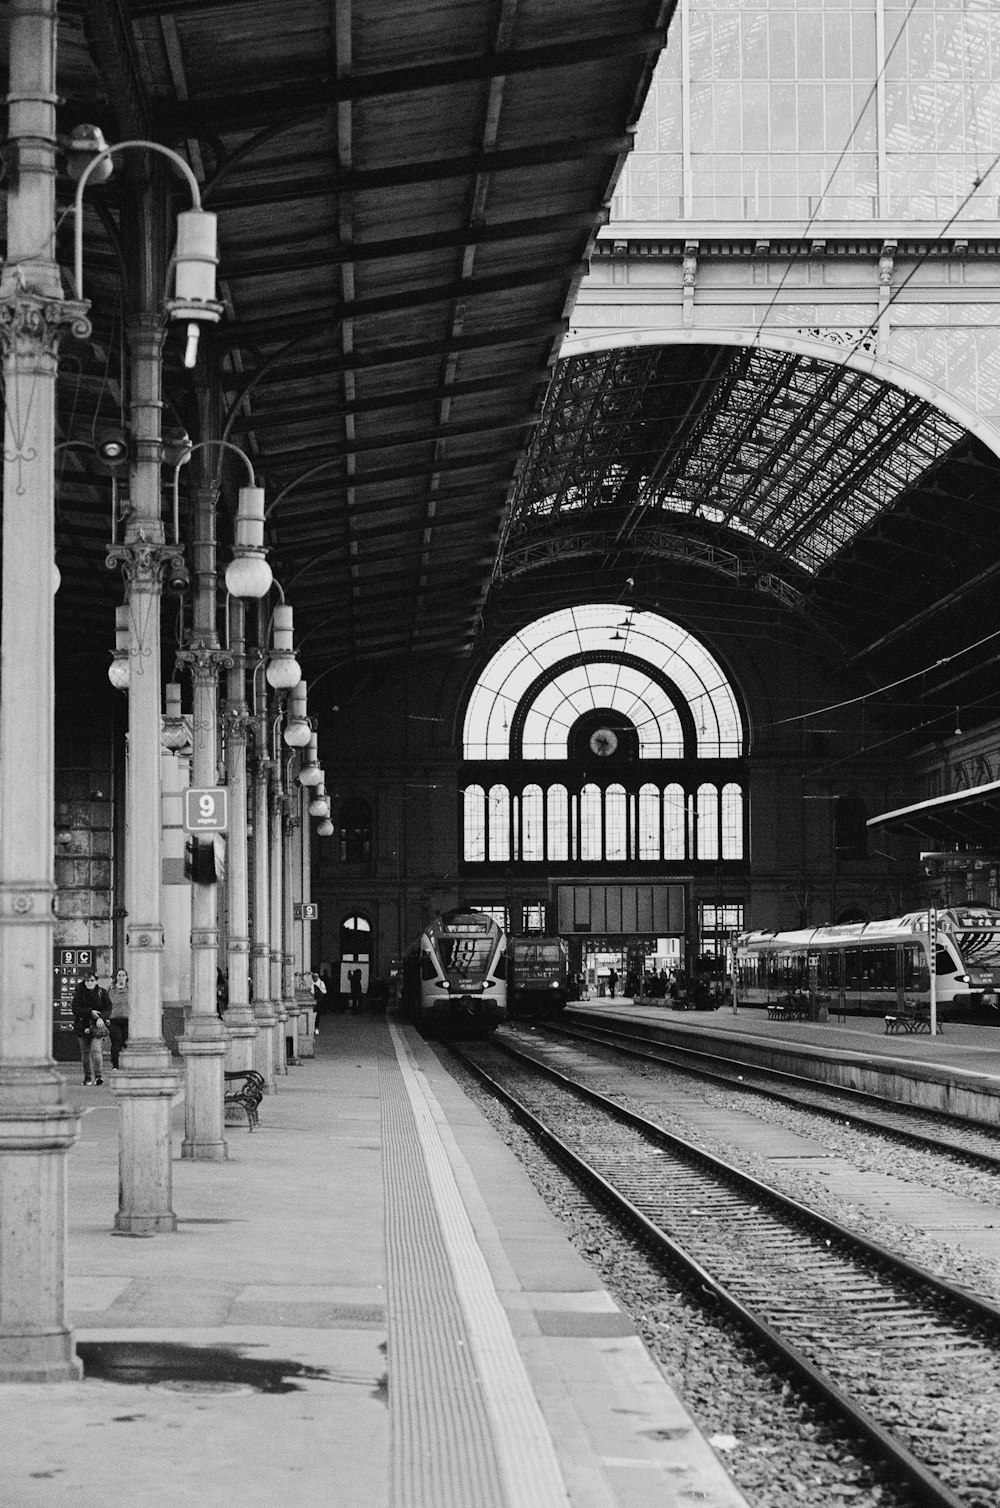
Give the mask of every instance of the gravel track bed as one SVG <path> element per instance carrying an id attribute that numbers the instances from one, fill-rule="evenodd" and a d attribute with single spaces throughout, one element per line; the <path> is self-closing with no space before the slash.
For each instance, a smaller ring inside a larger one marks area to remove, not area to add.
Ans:
<path id="1" fill-rule="evenodd" d="M 732 1478 L 754 1508 L 829 1508 L 850 1503 L 855 1508 L 915 1508 L 912 1494 L 885 1480 L 885 1468 L 869 1456 L 866 1442 L 848 1439 L 839 1427 L 820 1418 L 790 1385 L 776 1378 L 769 1364 L 755 1355 L 735 1326 L 713 1316 L 648 1259 L 642 1249 L 590 1206 L 570 1179 L 551 1163 L 535 1142 L 461 1065 L 452 1059 L 448 1068 L 519 1159 L 574 1245 L 635 1323 L 638 1332 L 667 1379 L 686 1404 Z M 988 1494 L 969 1508 L 994 1508 L 995 1499 Z"/>
<path id="2" fill-rule="evenodd" d="M 861 1171 L 888 1176 L 968 1198 L 995 1210 L 1000 1250 L 1000 1175 L 975 1167 L 963 1167 L 953 1156 L 916 1147 L 910 1148 L 865 1128 L 857 1128 L 749 1091 L 729 1091 L 691 1078 L 682 1071 L 623 1059 L 611 1049 L 588 1044 L 582 1048 L 590 1061 L 606 1061 L 615 1081 L 602 1085 L 599 1078 L 587 1079 L 591 1085 L 680 1136 L 695 1140 L 685 1118 L 643 1098 L 640 1081 L 653 1079 L 692 1094 L 713 1108 L 750 1115 L 766 1124 L 781 1127 L 819 1142 L 831 1155 L 840 1157 Z M 805 1169 L 774 1162 L 698 1128 L 697 1139 L 706 1149 L 813 1208 L 981 1296 L 1000 1303 L 1000 1261 L 953 1247 L 895 1220 L 880 1219 L 867 1209 L 834 1197 L 823 1180 Z M 621 1076 L 624 1070 L 637 1077 L 636 1093 L 623 1094 Z M 526 1038 L 525 1048 L 538 1050 L 539 1040 Z"/>

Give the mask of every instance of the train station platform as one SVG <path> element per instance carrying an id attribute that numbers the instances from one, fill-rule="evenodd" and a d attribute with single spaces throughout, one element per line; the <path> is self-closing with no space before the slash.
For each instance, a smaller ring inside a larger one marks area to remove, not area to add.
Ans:
<path id="1" fill-rule="evenodd" d="M 118 1110 L 109 1084 L 85 1088 L 65 1066 L 83 1111 L 81 1138 L 71 1153 L 67 1304 L 85 1374 L 79 1382 L 4 1387 L 4 1508 L 107 1508 L 108 1503 L 228 1508 L 235 1502 L 287 1508 L 640 1508 L 698 1502 L 705 1508 L 745 1508 L 745 1501 L 600 1279 L 574 1249 L 513 1155 L 426 1042 L 390 1017 L 325 1017 L 315 1058 L 290 1069 L 261 1106 L 259 1129 L 228 1127 L 226 1162 L 182 1161 L 183 1102 L 174 1103 L 173 1199 L 178 1231 L 144 1238 L 113 1235 L 118 1173 Z"/>
<path id="2" fill-rule="evenodd" d="M 795 1073 L 832 1085 L 867 1091 L 921 1107 L 956 1113 L 994 1126 L 1000 1124 L 1000 1027 L 942 1021 L 940 1035 L 886 1033 L 885 1016 L 831 1015 L 825 1022 L 768 1019 L 765 1008 L 743 1006 L 706 1011 L 680 1009 L 658 1002 L 636 1002 L 627 998 L 572 1001 L 565 1018 L 633 1020 L 654 1031 L 663 1041 L 700 1048 L 709 1040 L 718 1053 L 745 1063 Z"/>

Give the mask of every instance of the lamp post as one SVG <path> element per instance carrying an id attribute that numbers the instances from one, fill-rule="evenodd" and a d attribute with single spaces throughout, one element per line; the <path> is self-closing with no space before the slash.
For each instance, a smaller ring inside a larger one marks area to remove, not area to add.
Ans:
<path id="1" fill-rule="evenodd" d="M 234 939 L 247 951 L 246 854 L 245 707 L 242 698 L 243 658 L 242 621 L 239 665 L 230 650 L 220 648 L 217 631 L 216 518 L 220 476 L 202 467 L 202 477 L 195 490 L 195 535 L 192 547 L 194 574 L 193 624 L 189 645 L 178 652 L 178 659 L 190 667 L 194 689 L 192 779 L 195 790 L 213 787 L 218 779 L 218 686 L 220 669 L 230 671 L 229 695 L 238 694 L 237 713 L 228 720 L 234 748 L 227 747 L 227 773 L 232 777 L 230 851 L 236 862 L 230 866 L 229 899 L 238 924 Z M 217 888 L 214 875 L 203 875 L 197 865 L 192 878 L 192 1004 L 179 1050 L 185 1061 L 185 1133 L 181 1156 L 201 1160 L 221 1160 L 228 1154 L 224 1137 L 223 1059 L 233 1046 L 236 1067 L 250 1067 L 255 1030 L 249 1004 L 245 957 L 241 957 L 231 974 L 230 1018 L 223 1024 L 217 1012 L 218 931 Z M 206 439 L 188 447 L 174 468 L 174 533 L 178 535 L 178 482 L 181 465 L 195 455 L 214 448 L 238 454 L 249 472 L 249 484 L 239 490 L 236 557 L 226 571 L 227 586 L 241 597 L 262 597 L 271 589 L 272 573 L 262 551 L 264 492 L 256 486 L 252 463 L 242 450 L 227 440 Z"/>
<path id="2" fill-rule="evenodd" d="M 114 1227 L 117 1234 L 143 1236 L 177 1229 L 171 1202 L 170 1110 L 178 1080 L 162 1035 L 162 962 L 164 935 L 161 912 L 160 605 L 164 577 L 187 578 L 180 546 L 166 542 L 161 510 L 161 363 L 164 332 L 160 299 L 166 272 L 164 198 L 147 172 L 140 186 L 136 237 L 144 252 L 135 259 L 134 304 L 128 323 L 131 381 L 130 509 L 123 542 L 113 542 L 106 557 L 109 568 L 120 568 L 125 579 L 129 617 L 129 767 L 127 785 L 126 905 L 128 914 L 126 946 L 130 999 L 130 1040 L 112 1087 L 119 1101 L 119 1205 Z M 186 366 L 195 365 L 199 321 L 216 322 L 222 313 L 215 296 L 215 217 L 201 209 L 199 184 L 181 156 L 156 142 L 131 140 L 98 150 L 79 174 L 75 199 L 75 284 L 82 297 L 83 253 L 83 195 L 91 176 L 105 177 L 113 155 L 132 149 L 166 157 L 181 171 L 191 189 L 192 209 L 177 216 L 177 242 L 174 256 L 175 298 L 165 305 L 169 318 L 187 322 Z"/>
<path id="3" fill-rule="evenodd" d="M 5 385 L 4 422 L 2 617 L 3 678 L 0 705 L 0 1277 L 0 1382 L 64 1381 L 78 1378 L 81 1370 L 65 1314 L 68 1151 L 79 1134 L 80 1114 L 68 1101 L 51 1055 L 52 1014 L 50 989 L 54 936 L 53 816 L 54 812 L 54 545 L 55 385 L 59 342 L 66 329 L 81 337 L 89 333 L 84 304 L 65 300 L 53 252 L 55 237 L 56 6 L 53 0 L 12 0 L 8 8 L 7 256 L 0 279 L 0 337 Z"/>

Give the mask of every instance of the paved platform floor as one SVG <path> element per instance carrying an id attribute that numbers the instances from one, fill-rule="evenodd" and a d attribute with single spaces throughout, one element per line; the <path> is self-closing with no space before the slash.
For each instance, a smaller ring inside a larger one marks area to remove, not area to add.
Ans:
<path id="1" fill-rule="evenodd" d="M 174 1105 L 173 1203 L 178 1231 L 146 1238 L 116 1236 L 118 1111 L 110 1087 L 73 1089 L 86 1111 L 70 1163 L 68 1308 L 85 1374 L 81 1382 L 3 1388 L 3 1508 L 162 1508 L 186 1500 L 211 1508 L 236 1502 L 270 1508 L 636 1508 L 697 1502 L 708 1508 L 745 1508 L 744 1501 L 596 1275 L 575 1252 L 518 1163 L 424 1041 L 394 1020 L 342 1017 L 324 1020 L 315 1058 L 289 1070 L 262 1105 L 259 1130 L 230 1127 L 225 1163 L 182 1161 L 183 1104 Z"/>

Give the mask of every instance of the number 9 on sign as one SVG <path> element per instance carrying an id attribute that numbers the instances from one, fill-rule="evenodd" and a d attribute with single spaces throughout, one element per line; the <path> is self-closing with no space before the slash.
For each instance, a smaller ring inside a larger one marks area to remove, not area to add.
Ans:
<path id="1" fill-rule="evenodd" d="M 225 787 L 205 789 L 189 788 L 185 793 L 185 814 L 184 827 L 187 832 L 224 832 L 228 829 L 227 808 L 227 799 L 228 793 Z"/>

